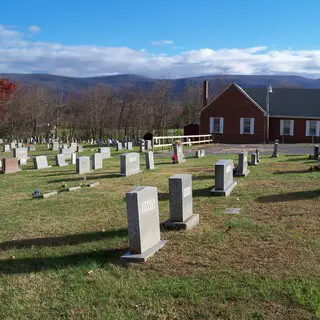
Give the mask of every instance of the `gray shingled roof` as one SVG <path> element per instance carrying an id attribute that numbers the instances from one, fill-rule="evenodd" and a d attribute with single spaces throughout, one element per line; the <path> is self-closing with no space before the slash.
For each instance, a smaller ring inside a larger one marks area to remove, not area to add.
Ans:
<path id="1" fill-rule="evenodd" d="M 270 116 L 282 116 L 305 117 L 316 117 L 320 118 L 320 89 L 302 89 L 280 88 L 273 88 L 273 92 L 270 95 Z M 258 103 L 260 107 L 266 110 L 266 102 L 267 88 L 249 88 L 243 90 L 248 93 L 250 97 Z"/>

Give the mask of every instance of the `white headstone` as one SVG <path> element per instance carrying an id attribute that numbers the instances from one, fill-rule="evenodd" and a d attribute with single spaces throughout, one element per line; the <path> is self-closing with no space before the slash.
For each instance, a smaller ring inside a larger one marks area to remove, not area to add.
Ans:
<path id="1" fill-rule="evenodd" d="M 120 159 L 121 171 L 121 175 L 126 176 L 128 176 L 133 174 L 140 173 L 140 154 L 138 153 L 124 153 L 126 154 L 121 154 Z"/>

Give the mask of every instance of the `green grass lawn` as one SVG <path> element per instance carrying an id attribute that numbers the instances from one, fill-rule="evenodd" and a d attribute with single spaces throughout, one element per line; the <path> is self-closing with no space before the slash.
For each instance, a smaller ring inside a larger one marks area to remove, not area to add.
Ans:
<path id="1" fill-rule="evenodd" d="M 250 167 L 251 172 L 247 178 L 236 178 L 239 182 L 229 198 L 211 197 L 210 192 L 214 184 L 214 163 L 219 159 L 237 156 L 208 156 L 198 159 L 190 158 L 182 165 L 172 165 L 169 157 L 155 157 L 156 170 L 127 177 L 119 177 L 119 157 L 104 160 L 104 168 L 85 175 L 88 182 L 100 182 L 99 186 L 59 194 L 51 198 L 33 200 L 31 194 L 37 187 L 43 192 L 55 191 L 64 181 L 70 187 L 79 185 L 83 178 L 75 173 L 75 166 L 57 168 L 51 156 L 52 168 L 38 171 L 33 170 L 32 160 L 18 174 L 0 175 L 0 319 L 246 319 L 320 319 L 320 172 L 307 172 L 308 168 L 316 163 L 301 156 L 281 157 L 277 159 L 264 156 L 258 167 Z M 162 239 L 168 240 L 166 246 L 144 264 L 130 264 L 120 261 L 120 257 L 128 248 L 125 194 L 135 186 L 156 186 L 158 190 L 161 223 L 169 217 L 168 178 L 175 173 L 191 173 L 193 177 L 193 190 L 194 212 L 200 214 L 200 225 L 189 231 L 161 231 Z M 228 215 L 223 212 L 230 207 L 242 208 L 240 215 Z M 38 147 L 31 155 L 56 153 Z M 141 167 L 145 169 L 145 159 L 141 156 Z M 93 154 L 88 147 L 83 155 Z"/>

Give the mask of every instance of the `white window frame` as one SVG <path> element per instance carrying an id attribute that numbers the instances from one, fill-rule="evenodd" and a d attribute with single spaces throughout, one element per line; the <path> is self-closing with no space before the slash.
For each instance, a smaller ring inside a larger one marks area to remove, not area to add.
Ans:
<path id="1" fill-rule="evenodd" d="M 316 135 L 314 136 L 320 136 L 320 121 L 314 120 L 306 120 L 306 136 L 313 136 L 310 133 L 310 122 L 312 121 L 316 122 Z"/>
<path id="2" fill-rule="evenodd" d="M 210 117 L 210 134 L 223 134 L 224 126 L 224 118 L 222 117 Z M 219 132 L 215 132 L 214 127 L 214 121 L 217 119 L 219 119 Z"/>
<path id="3" fill-rule="evenodd" d="M 280 122 L 280 136 L 293 136 L 294 134 L 294 120 L 290 119 L 281 119 Z M 290 130 L 289 134 L 284 134 L 284 121 L 290 121 Z"/>
<path id="4" fill-rule="evenodd" d="M 253 118 L 240 118 L 240 134 L 243 135 L 254 135 L 254 125 L 255 119 Z M 250 120 L 250 132 L 244 132 L 244 124 L 245 120 Z"/>

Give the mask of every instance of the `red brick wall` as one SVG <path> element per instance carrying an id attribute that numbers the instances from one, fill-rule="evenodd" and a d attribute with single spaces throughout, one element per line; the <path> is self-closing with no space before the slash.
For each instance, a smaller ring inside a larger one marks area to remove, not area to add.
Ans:
<path id="1" fill-rule="evenodd" d="M 265 114 L 243 93 L 235 86 L 231 86 L 206 108 L 201 112 L 200 121 L 200 134 L 208 134 L 210 131 L 210 117 L 224 117 L 224 130 L 223 134 L 214 134 L 214 141 L 220 143 L 261 143 L 265 142 L 266 122 Z M 254 118 L 254 135 L 240 135 L 240 118 Z"/>
<path id="2" fill-rule="evenodd" d="M 312 137 L 306 136 L 306 121 L 309 120 L 315 120 L 313 119 L 303 119 L 281 118 L 270 118 L 270 140 L 274 141 L 272 140 L 278 139 L 280 143 L 281 142 L 286 143 L 312 143 Z M 280 133 L 280 120 L 286 120 L 284 119 L 293 120 L 294 120 L 294 135 L 292 136 L 281 136 Z M 314 143 L 320 143 L 320 137 L 314 137 Z"/>

